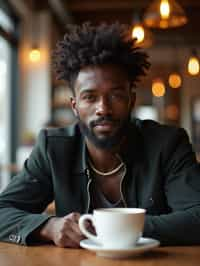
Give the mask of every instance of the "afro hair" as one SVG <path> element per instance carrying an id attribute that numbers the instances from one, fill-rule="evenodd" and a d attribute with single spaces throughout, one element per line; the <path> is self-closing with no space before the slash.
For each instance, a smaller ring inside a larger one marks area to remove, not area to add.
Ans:
<path id="1" fill-rule="evenodd" d="M 126 72 L 133 87 L 134 87 L 139 78 L 145 74 L 150 65 L 148 61 L 148 55 L 135 46 L 136 39 L 129 38 L 130 32 L 128 26 L 119 24 L 118 22 L 110 25 L 106 24 L 101 24 L 97 26 L 92 26 L 88 21 L 80 26 L 76 25 L 67 25 L 67 31 L 62 41 L 58 42 L 56 50 L 54 53 L 54 64 L 57 78 L 66 81 L 71 89 L 73 90 L 73 83 L 82 67 L 94 65 L 93 66 L 108 64 L 113 64 L 121 66 Z"/>

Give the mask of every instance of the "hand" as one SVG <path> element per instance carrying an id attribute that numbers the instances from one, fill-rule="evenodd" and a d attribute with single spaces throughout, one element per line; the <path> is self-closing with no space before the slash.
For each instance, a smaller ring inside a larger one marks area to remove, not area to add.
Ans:
<path id="1" fill-rule="evenodd" d="M 80 214 L 75 212 L 60 218 L 56 217 L 54 217 L 50 218 L 45 225 L 41 228 L 39 233 L 41 238 L 48 240 L 52 240 L 55 244 L 56 245 L 60 247 L 64 247 L 77 248 L 81 246 L 79 244 L 81 240 L 85 238 L 81 232 L 79 228 L 78 221 L 80 217 Z"/>

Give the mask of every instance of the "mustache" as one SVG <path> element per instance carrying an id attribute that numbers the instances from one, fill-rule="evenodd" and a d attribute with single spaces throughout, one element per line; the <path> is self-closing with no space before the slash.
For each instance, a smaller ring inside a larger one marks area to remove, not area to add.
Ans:
<path id="1" fill-rule="evenodd" d="M 119 120 L 114 119 L 110 116 L 103 116 L 95 120 L 90 122 L 90 126 L 93 127 L 94 127 L 101 124 L 102 123 L 106 122 L 115 123 L 119 122 Z"/>

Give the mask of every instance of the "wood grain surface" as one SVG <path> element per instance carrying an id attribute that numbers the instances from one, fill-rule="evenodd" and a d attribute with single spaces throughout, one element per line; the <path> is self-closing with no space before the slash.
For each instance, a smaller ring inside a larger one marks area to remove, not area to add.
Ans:
<path id="1" fill-rule="evenodd" d="M 130 259 L 116 260 L 118 259 L 108 259 L 96 256 L 96 254 L 86 250 L 82 249 L 69 249 L 59 248 L 52 245 L 37 246 L 31 247 L 20 246 L 13 244 L 4 243 L 0 243 L 0 265 L 3 266 L 72 266 L 143 266 L 200 266 L 200 246 L 182 247 L 161 247 L 157 248 L 150 252 L 140 255 L 134 257 Z"/>

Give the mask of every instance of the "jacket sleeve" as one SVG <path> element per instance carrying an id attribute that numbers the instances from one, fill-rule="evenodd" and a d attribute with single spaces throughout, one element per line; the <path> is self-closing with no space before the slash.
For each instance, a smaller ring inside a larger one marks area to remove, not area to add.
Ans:
<path id="1" fill-rule="evenodd" d="M 163 148 L 162 159 L 163 164 L 162 166 L 164 170 L 163 174 L 165 177 L 165 195 L 170 211 L 168 214 L 156 215 L 147 215 L 145 221 L 144 236 L 156 238 L 156 239 L 160 240 L 162 245 L 187 245 L 200 244 L 200 166 L 197 162 L 186 132 L 182 129 L 178 129 L 175 135 L 167 142 L 165 144 Z"/>
<path id="2" fill-rule="evenodd" d="M 23 170 L 16 176 L 12 179 L 10 183 L 0 196 L 0 241 L 10 242 L 27 245 L 32 243 L 30 236 L 31 233 L 51 217 L 43 212 L 48 204 L 53 200 L 52 184 L 51 179 L 46 148 L 47 144 L 45 130 L 42 130 L 39 135 L 37 142 L 28 160 L 25 162 Z"/>

